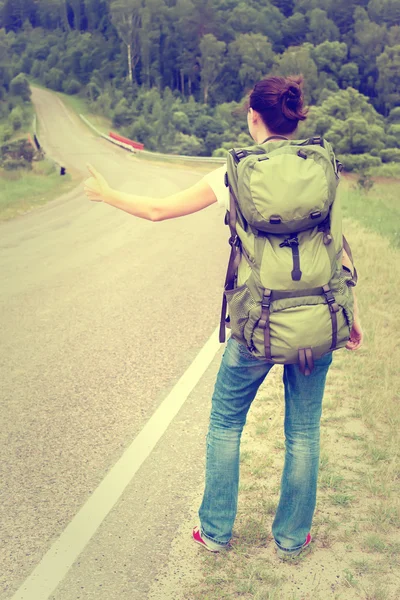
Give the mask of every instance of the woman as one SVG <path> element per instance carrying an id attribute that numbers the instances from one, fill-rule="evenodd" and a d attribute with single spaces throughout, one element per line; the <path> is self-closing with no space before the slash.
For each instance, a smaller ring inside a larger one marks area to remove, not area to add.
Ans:
<path id="1" fill-rule="evenodd" d="M 227 343 L 214 390 L 207 442 L 206 485 L 199 512 L 200 524 L 193 531 L 193 539 L 211 552 L 218 552 L 229 545 L 237 509 L 239 474 L 239 451 L 241 435 L 248 411 L 258 389 L 273 365 L 250 354 L 245 346 L 230 338 Z M 286 455 L 282 478 L 279 503 L 272 527 L 272 531 L 279 558 L 297 557 L 311 541 L 310 529 L 315 508 L 319 459 L 320 416 L 326 376 L 333 357 L 330 351 L 315 362 L 315 367 L 310 375 L 304 376 L 297 365 L 284 365 Z M 92 167 L 87 165 L 92 176 L 86 181 L 85 192 L 90 200 L 104 202 L 138 217 L 156 221 L 178 217 L 199 211 L 216 202 L 228 209 L 229 195 L 224 183 L 225 167 L 220 168 L 207 175 L 195 185 L 181 192 L 162 199 L 137 196 L 111 189 L 103 177 Z M 250 95 L 247 116 L 249 134 L 258 145 L 271 136 L 294 138 L 299 121 L 306 118 L 301 87 L 302 77 L 269 77 L 256 84 Z M 346 346 L 350 351 L 361 347 L 363 335 L 355 301 L 355 316 L 349 340 Z M 343 250 L 343 265 L 353 269 L 348 255 Z"/>

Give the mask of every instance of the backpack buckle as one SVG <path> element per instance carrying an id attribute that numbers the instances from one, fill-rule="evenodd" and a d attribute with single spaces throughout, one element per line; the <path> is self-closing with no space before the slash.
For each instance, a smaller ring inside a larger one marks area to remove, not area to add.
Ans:
<path id="1" fill-rule="evenodd" d="M 324 147 L 324 145 L 323 138 L 320 136 L 313 136 L 315 137 L 311 138 L 311 142 L 309 142 L 313 145 L 319 145 L 323 147 Z"/>
<path id="2" fill-rule="evenodd" d="M 336 313 L 340 310 L 338 304 L 337 304 L 334 296 L 329 286 L 330 285 L 326 285 L 322 287 L 324 295 L 327 301 L 329 308 L 332 313 Z"/>
<path id="3" fill-rule="evenodd" d="M 240 239 L 238 235 L 236 235 L 229 238 L 229 243 L 233 248 L 233 246 L 240 247 Z"/>
<path id="4" fill-rule="evenodd" d="M 271 304 L 272 291 L 268 289 L 266 289 L 263 296 L 261 303 L 262 308 L 269 309 Z"/>
<path id="5" fill-rule="evenodd" d="M 233 149 L 231 152 L 236 164 L 237 164 L 248 155 L 247 151 L 246 151 L 242 149 Z"/>
<path id="6" fill-rule="evenodd" d="M 290 247 L 290 248 L 294 247 L 299 246 L 299 242 L 297 236 L 292 236 L 292 237 L 285 239 L 285 241 L 278 245 L 283 248 L 284 247 Z"/>

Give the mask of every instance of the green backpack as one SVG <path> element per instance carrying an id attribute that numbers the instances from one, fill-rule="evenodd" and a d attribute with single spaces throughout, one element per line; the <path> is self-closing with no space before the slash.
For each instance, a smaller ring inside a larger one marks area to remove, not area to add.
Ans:
<path id="1" fill-rule="evenodd" d="M 280 136 L 272 136 L 280 139 L 271 143 L 272 137 L 259 145 L 230 151 L 227 162 L 226 184 L 230 192 L 230 207 L 225 219 L 231 230 L 231 252 L 225 284 L 220 331 L 220 341 L 225 342 L 225 324 L 231 328 L 231 337 L 247 347 L 254 357 L 280 364 L 298 364 L 303 374 L 308 375 L 313 369 L 314 361 L 326 353 L 344 346 L 348 340 L 353 321 L 353 295 L 349 288 L 356 283 L 356 272 L 352 273 L 342 265 L 343 246 L 352 260 L 351 251 L 342 234 L 342 219 L 340 206 L 336 193 L 341 165 L 336 159 L 331 144 L 319 137 L 303 140 L 289 140 Z"/>

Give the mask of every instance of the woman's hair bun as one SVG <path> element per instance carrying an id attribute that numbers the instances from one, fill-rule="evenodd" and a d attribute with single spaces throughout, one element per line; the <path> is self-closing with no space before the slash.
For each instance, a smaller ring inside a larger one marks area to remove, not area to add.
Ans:
<path id="1" fill-rule="evenodd" d="M 286 96 L 286 102 L 290 104 L 297 104 L 297 103 L 300 99 L 301 95 L 301 91 L 300 86 L 299 86 L 295 83 L 290 83 L 288 87 L 285 91 L 283 95 Z"/>
<path id="2" fill-rule="evenodd" d="M 299 100 L 299 99 L 301 95 L 301 91 L 300 87 L 296 84 L 291 83 L 288 87 L 287 92 L 286 90 L 287 98 L 287 99 L 292 100 Z"/>

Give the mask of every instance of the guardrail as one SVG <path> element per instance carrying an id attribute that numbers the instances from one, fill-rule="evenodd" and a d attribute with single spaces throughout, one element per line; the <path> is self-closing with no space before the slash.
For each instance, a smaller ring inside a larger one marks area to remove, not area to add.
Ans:
<path id="1" fill-rule="evenodd" d="M 142 150 L 139 154 L 143 155 L 156 158 L 160 158 L 168 160 L 186 161 L 215 163 L 226 164 L 226 158 L 220 157 L 214 157 L 192 156 L 185 155 L 165 154 L 159 153 Z"/>
<path id="2" fill-rule="evenodd" d="M 44 157 L 46 154 L 42 146 L 39 141 L 37 134 L 37 117 L 35 113 L 32 124 L 33 134 L 33 141 L 35 146 L 39 153 Z M 53 163 L 55 169 L 59 172 L 60 176 L 64 176 L 66 173 L 66 167 L 63 166 L 57 161 L 54 158 L 48 157 L 48 160 Z"/>
<path id="3" fill-rule="evenodd" d="M 222 157 L 212 157 L 192 156 L 184 155 L 166 154 L 154 152 L 150 152 L 146 150 L 139 150 L 128 144 L 126 144 L 107 135 L 98 130 L 85 116 L 79 113 L 79 117 L 98 135 L 119 146 L 134 153 L 139 153 L 142 155 L 154 158 L 158 158 L 166 160 L 188 161 L 199 162 L 205 162 L 222 164 L 226 164 L 226 159 Z"/>
<path id="4" fill-rule="evenodd" d="M 80 114 L 79 115 L 79 116 L 96 134 L 105 139 L 118 146 L 122 147 L 127 150 L 132 152 L 136 152 L 137 150 L 130 145 L 124 143 L 115 139 L 114 139 L 98 130 L 84 115 Z"/>

